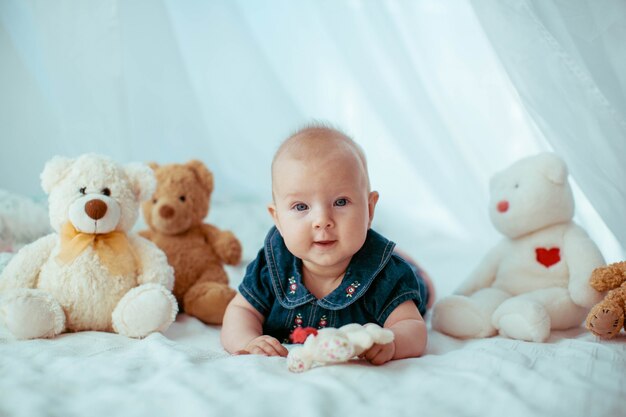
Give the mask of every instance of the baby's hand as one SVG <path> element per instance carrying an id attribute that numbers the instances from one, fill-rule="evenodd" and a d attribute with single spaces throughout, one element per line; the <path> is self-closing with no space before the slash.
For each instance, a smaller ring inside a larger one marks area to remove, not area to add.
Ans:
<path id="1" fill-rule="evenodd" d="M 391 342 L 386 344 L 375 344 L 369 349 L 361 354 L 359 357 L 364 358 L 374 365 L 381 365 L 391 360 L 395 353 L 395 342 Z"/>
<path id="2" fill-rule="evenodd" d="M 262 335 L 250 341 L 243 351 L 236 352 L 239 354 L 247 353 L 252 354 L 256 354 L 268 356 L 281 356 L 286 357 L 289 351 L 276 339 L 270 336 Z"/>

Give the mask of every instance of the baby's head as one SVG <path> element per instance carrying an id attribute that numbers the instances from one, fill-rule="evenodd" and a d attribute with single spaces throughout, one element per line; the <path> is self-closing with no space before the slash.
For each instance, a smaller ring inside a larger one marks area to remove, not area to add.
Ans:
<path id="1" fill-rule="evenodd" d="M 378 200 L 378 193 L 370 191 L 366 160 L 362 150 L 353 140 L 338 130 L 323 126 L 303 128 L 285 140 L 276 153 L 272 165 L 272 184 L 273 202 L 268 209 L 290 252 L 303 260 L 305 268 L 331 271 L 345 269 L 353 255 L 362 247 L 373 218 L 375 206 Z"/>

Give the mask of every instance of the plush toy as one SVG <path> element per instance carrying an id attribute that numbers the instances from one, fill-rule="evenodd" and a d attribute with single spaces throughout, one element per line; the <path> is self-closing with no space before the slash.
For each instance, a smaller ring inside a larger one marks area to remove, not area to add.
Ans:
<path id="1" fill-rule="evenodd" d="M 394 335 L 391 330 L 382 328 L 373 322 L 364 325 L 356 324 L 350 324 L 337 328 L 323 328 L 319 330 L 304 328 L 297 328 L 294 332 L 292 339 L 295 342 L 302 342 L 302 338 L 305 339 L 303 345 L 292 348 L 289 353 L 287 359 L 288 369 L 293 372 L 303 372 L 309 369 L 314 365 L 320 365 L 345 362 L 361 354 L 376 343 L 381 344 L 391 343 L 394 339 Z"/>
<path id="2" fill-rule="evenodd" d="M 519 161 L 493 177 L 490 184 L 491 199 L 489 211 L 492 223 L 506 237 L 488 253 L 471 276 L 456 290 L 456 294 L 443 299 L 433 306 L 432 328 L 457 338 L 476 338 L 493 336 L 498 332 L 503 336 L 521 340 L 540 342 L 546 341 L 552 329 L 567 329 L 581 324 L 589 308 L 599 301 L 602 296 L 589 285 L 588 279 L 593 269 L 604 264 L 604 260 L 598 248 L 583 230 L 573 222 L 574 200 L 568 180 L 568 172 L 565 163 L 552 153 L 543 153 Z"/>
<path id="3" fill-rule="evenodd" d="M 41 204 L 32 199 L 0 189 L 0 252 L 16 252 L 22 247 L 51 232 L 48 217 L 48 213 L 45 204 Z"/>
<path id="4" fill-rule="evenodd" d="M 602 301 L 595 305 L 589 313 L 586 320 L 586 327 L 594 334 L 602 338 L 609 339 L 616 336 L 624 325 L 626 294 L 626 262 L 620 262 L 603 267 L 598 268 L 593 271 L 590 281 L 591 286 L 599 291 L 609 291 Z"/>
<path id="5" fill-rule="evenodd" d="M 164 251 L 175 271 L 174 294 L 177 298 L 180 310 L 208 324 L 221 324 L 226 307 L 235 294 L 234 290 L 228 286 L 228 277 L 224 269 L 224 264 L 235 265 L 240 262 L 242 250 L 240 243 L 232 233 L 202 222 L 208 214 L 210 198 L 213 190 L 213 175 L 201 161 L 192 160 L 185 164 L 151 165 L 157 178 L 157 188 L 151 200 L 143 204 L 144 218 L 150 229 L 139 233 L 152 241 Z"/>
<path id="6" fill-rule="evenodd" d="M 123 167 L 102 156 L 87 154 L 74 159 L 55 157 L 47 163 L 41 175 L 42 187 L 48 195 L 50 223 L 54 232 L 22 248 L 11 260 L 0 276 L 0 315 L 9 331 L 17 338 L 24 339 L 55 336 L 65 331 L 80 331 L 87 330 L 112 331 L 131 337 L 144 337 L 152 332 L 165 330 L 175 319 L 177 308 L 171 289 L 173 285 L 173 270 L 167 263 L 166 255 L 148 240 L 128 233 L 138 217 L 140 202 L 150 197 L 155 186 L 154 174 L 147 166 L 131 164 Z"/>

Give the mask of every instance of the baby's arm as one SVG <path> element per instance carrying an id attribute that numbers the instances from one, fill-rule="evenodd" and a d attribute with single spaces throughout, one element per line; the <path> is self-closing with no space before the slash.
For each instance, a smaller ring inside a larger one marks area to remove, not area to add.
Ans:
<path id="1" fill-rule="evenodd" d="M 262 326 L 264 318 L 241 294 L 237 294 L 234 299 L 230 302 L 226 310 L 223 321 L 223 326 L 221 332 L 221 342 L 225 349 L 230 353 L 246 353 L 259 354 L 271 356 L 286 356 L 288 352 L 286 348 L 276 339 L 262 334 Z"/>
<path id="2" fill-rule="evenodd" d="M 427 340 L 427 336 L 426 325 L 413 300 L 407 300 L 394 309 L 385 322 L 383 327 L 390 329 L 394 334 L 394 341 L 385 345 L 375 344 L 367 351 L 362 356 L 375 365 L 381 365 L 393 359 L 400 359 L 421 356 L 424 352 Z"/>

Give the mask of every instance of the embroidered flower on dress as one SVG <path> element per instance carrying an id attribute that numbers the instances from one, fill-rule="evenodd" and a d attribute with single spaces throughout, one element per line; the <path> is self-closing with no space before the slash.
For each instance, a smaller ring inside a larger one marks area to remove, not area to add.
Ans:
<path id="1" fill-rule="evenodd" d="M 301 313 L 297 313 L 297 314 L 294 320 L 295 326 L 293 327 L 301 327 L 303 323 L 303 318 Z"/>
<path id="2" fill-rule="evenodd" d="M 352 297 L 356 290 L 360 285 L 361 284 L 357 281 L 355 281 L 347 287 L 346 292 L 346 296 L 348 297 Z"/>
<path id="3" fill-rule="evenodd" d="M 295 279 L 293 276 L 289 278 L 289 293 L 291 294 L 295 294 L 297 289 L 297 284 Z"/>

